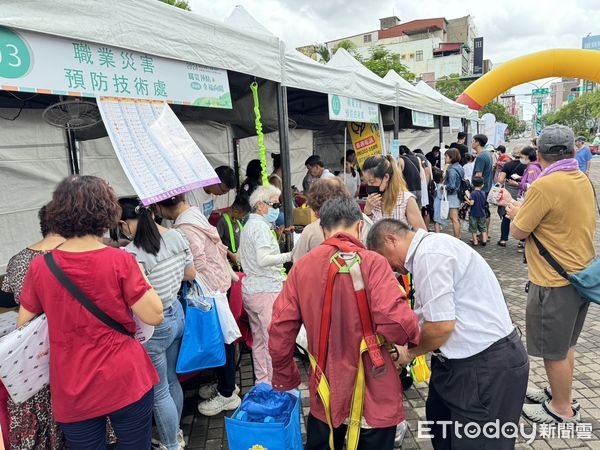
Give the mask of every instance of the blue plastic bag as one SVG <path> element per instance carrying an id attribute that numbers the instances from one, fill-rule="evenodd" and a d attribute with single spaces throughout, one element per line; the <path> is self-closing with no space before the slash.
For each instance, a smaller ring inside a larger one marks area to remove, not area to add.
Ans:
<path id="1" fill-rule="evenodd" d="M 286 393 L 273 392 L 270 385 L 260 384 L 250 390 L 244 397 L 242 404 L 230 418 L 224 417 L 230 450 L 248 450 L 254 448 L 264 448 L 270 450 L 303 450 L 300 420 L 300 392 Z"/>
<path id="2" fill-rule="evenodd" d="M 244 398 L 239 409 L 246 413 L 245 420 L 252 422 L 264 422 L 269 417 L 271 422 L 287 423 L 292 413 L 294 405 L 294 395 L 286 392 L 275 392 L 270 385 L 264 383 L 260 383 L 253 388 Z"/>
<path id="3" fill-rule="evenodd" d="M 225 362 L 225 355 L 224 342 L 214 298 L 205 295 L 198 281 L 194 280 L 190 287 L 186 282 L 183 286 L 183 295 L 181 299 L 185 313 L 185 323 L 183 336 L 176 367 L 176 372 L 182 374 L 193 372 L 205 369 L 223 366 Z"/>

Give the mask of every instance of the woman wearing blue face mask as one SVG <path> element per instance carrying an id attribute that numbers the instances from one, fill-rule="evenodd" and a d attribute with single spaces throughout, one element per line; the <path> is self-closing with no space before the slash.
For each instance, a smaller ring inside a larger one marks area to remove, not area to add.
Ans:
<path id="1" fill-rule="evenodd" d="M 250 204 L 252 212 L 241 234 L 239 251 L 240 261 L 245 274 L 242 284 L 243 303 L 248 315 L 253 338 L 253 345 L 252 350 L 256 383 L 271 383 L 272 369 L 268 346 L 268 327 L 271 321 L 273 303 L 281 290 L 284 279 L 282 272 L 282 264 L 291 260 L 291 252 L 281 254 L 278 243 L 272 232 L 273 225 L 279 216 L 279 205 L 280 190 L 271 185 L 259 186 L 250 197 Z"/>

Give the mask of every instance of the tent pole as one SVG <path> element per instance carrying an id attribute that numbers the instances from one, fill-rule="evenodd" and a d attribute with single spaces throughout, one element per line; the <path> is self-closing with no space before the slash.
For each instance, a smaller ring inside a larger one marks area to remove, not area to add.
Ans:
<path id="1" fill-rule="evenodd" d="M 77 151 L 77 146 L 74 133 L 68 126 L 65 131 L 67 142 L 67 148 L 69 159 L 69 163 L 71 175 L 79 175 L 80 172 Z"/>
<path id="2" fill-rule="evenodd" d="M 346 169 L 346 164 L 347 144 L 347 124 L 346 122 L 344 129 L 344 140 L 343 161 L 343 168 L 342 166 L 343 180 L 345 184 L 346 182 L 346 176 L 347 178 Z"/>
<path id="3" fill-rule="evenodd" d="M 278 123 L 280 150 L 282 169 L 282 186 L 285 227 L 291 227 L 293 224 L 293 214 L 291 182 L 291 167 L 290 158 L 288 118 L 287 88 L 279 83 L 277 83 L 277 101 Z M 286 245 L 288 250 L 291 250 L 293 243 L 293 236 L 290 234 L 286 234 Z"/>
<path id="4" fill-rule="evenodd" d="M 397 140 L 398 138 L 399 140 L 399 107 L 395 106 L 393 111 L 394 117 L 394 131 L 393 138 Z"/>
<path id="5" fill-rule="evenodd" d="M 443 142 L 443 116 L 440 115 L 439 118 L 439 141 L 441 145 Z"/>
<path id="6" fill-rule="evenodd" d="M 236 137 L 233 140 L 233 158 L 234 170 L 236 177 L 238 181 L 238 192 L 242 181 L 240 177 L 239 156 L 239 141 Z"/>

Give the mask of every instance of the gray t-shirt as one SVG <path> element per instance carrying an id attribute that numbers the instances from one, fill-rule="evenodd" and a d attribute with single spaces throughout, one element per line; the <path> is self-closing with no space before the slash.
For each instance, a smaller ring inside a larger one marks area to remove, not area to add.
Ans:
<path id="1" fill-rule="evenodd" d="M 170 229 L 161 234 L 161 244 L 160 249 L 157 255 L 150 254 L 141 249 L 134 246 L 133 242 L 126 246 L 125 249 L 134 255 L 136 259 L 144 268 L 149 281 L 160 297 L 163 303 L 165 309 L 172 305 L 177 299 L 177 294 L 180 288 L 182 282 L 185 269 L 193 264 L 193 261 L 188 242 L 182 233 L 175 229 Z"/>

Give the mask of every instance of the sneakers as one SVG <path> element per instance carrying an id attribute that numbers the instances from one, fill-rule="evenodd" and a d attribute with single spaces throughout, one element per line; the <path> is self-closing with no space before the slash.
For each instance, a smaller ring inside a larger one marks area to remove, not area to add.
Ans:
<path id="1" fill-rule="evenodd" d="M 408 426 L 406 421 L 402 421 L 401 423 L 397 425 L 396 429 L 396 433 L 394 441 L 394 450 L 403 448 L 402 447 L 402 445 Z"/>
<path id="2" fill-rule="evenodd" d="M 217 395 L 217 383 L 211 383 L 200 386 L 198 393 L 198 396 L 203 400 L 209 400 L 213 398 Z M 241 389 L 235 384 L 234 395 L 238 395 Z"/>
<path id="3" fill-rule="evenodd" d="M 179 444 L 180 448 L 180 449 L 184 449 L 186 446 L 185 438 L 184 437 L 183 430 L 179 429 L 178 433 L 177 434 L 177 440 Z"/>
<path id="4" fill-rule="evenodd" d="M 215 397 L 210 400 L 203 401 L 198 404 L 198 411 L 202 414 L 206 416 L 214 416 L 219 414 L 224 411 L 231 411 L 236 409 L 240 406 L 241 402 L 241 398 L 234 392 L 230 397 L 224 397 L 218 393 Z"/>
<path id="5" fill-rule="evenodd" d="M 574 414 L 572 417 L 565 417 L 560 415 L 550 408 L 548 401 L 547 400 L 540 404 L 524 404 L 522 412 L 523 416 L 535 423 L 545 424 L 560 423 L 577 423 L 581 421 L 580 411 L 574 409 L 572 410 Z"/>
<path id="6" fill-rule="evenodd" d="M 199 389 L 198 394 L 198 396 L 203 400 L 209 400 L 216 396 L 217 392 L 217 383 L 210 383 L 202 385 Z"/>
<path id="7" fill-rule="evenodd" d="M 184 450 L 186 446 L 185 440 L 184 437 L 183 432 L 180 428 L 177 434 L 177 441 L 179 445 L 179 449 L 177 450 Z M 152 438 L 151 442 L 152 448 L 154 450 L 167 450 L 167 447 L 162 444 L 158 439 Z"/>
<path id="8" fill-rule="evenodd" d="M 162 444 L 163 443 L 158 442 L 158 444 L 155 443 L 153 439 L 152 445 L 152 449 L 159 450 L 168 450 L 167 447 Z M 184 450 L 185 446 L 182 446 L 180 443 L 179 446 L 178 450 Z"/>
<path id="9" fill-rule="evenodd" d="M 526 397 L 529 401 L 540 404 L 547 400 L 551 400 L 552 396 L 550 387 L 546 387 L 542 389 L 534 388 L 527 388 Z M 573 410 L 578 411 L 580 410 L 580 405 L 576 400 L 572 400 L 572 406 Z"/>

